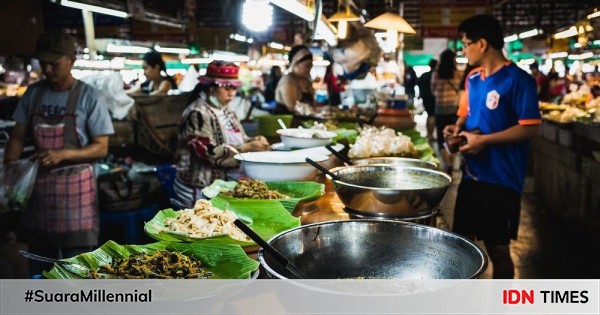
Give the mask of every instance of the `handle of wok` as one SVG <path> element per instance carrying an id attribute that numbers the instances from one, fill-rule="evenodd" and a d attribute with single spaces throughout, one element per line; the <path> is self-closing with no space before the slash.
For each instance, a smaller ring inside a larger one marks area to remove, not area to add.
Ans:
<path id="1" fill-rule="evenodd" d="M 283 266 L 288 270 L 293 273 L 296 277 L 302 279 L 306 278 L 306 276 L 286 258 L 257 234 L 248 226 L 243 222 L 239 219 L 235 219 L 234 223 L 237 227 L 255 242 Z"/>
<path id="2" fill-rule="evenodd" d="M 326 145 L 325 148 L 330 151 L 333 155 L 337 157 L 341 160 L 348 165 L 353 165 L 353 162 L 346 156 L 337 151 L 330 145 Z"/>
<path id="3" fill-rule="evenodd" d="M 316 162 L 310 159 L 311 158 L 306 158 L 305 161 L 317 169 L 325 174 L 330 176 L 333 180 L 339 180 L 339 177 L 320 165 Z"/>

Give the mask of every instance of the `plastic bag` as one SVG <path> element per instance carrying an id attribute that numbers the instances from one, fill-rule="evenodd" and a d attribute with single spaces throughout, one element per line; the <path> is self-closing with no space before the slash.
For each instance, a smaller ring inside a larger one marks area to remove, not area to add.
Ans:
<path id="1" fill-rule="evenodd" d="M 94 87 L 106 98 L 107 102 L 106 102 L 113 118 L 118 119 L 124 119 L 135 102 L 135 100 L 126 94 L 125 90 L 123 88 L 123 80 L 121 76 L 118 72 L 107 74 L 94 74 L 81 78 L 82 81 Z"/>
<path id="2" fill-rule="evenodd" d="M 0 170 L 0 179 L 3 184 L 0 188 L 0 213 L 11 211 L 21 211 L 25 210 L 34 187 L 38 169 L 38 164 L 37 160 L 26 159 L 22 159 L 3 166 Z"/>

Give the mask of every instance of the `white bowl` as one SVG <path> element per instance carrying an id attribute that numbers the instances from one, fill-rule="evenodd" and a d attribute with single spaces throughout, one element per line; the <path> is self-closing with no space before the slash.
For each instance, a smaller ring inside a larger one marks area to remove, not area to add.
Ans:
<path id="1" fill-rule="evenodd" d="M 305 158 L 309 158 L 316 162 L 324 162 L 328 160 L 328 156 L 319 154 L 309 153 L 283 152 L 267 151 L 265 152 L 251 152 L 235 155 L 234 158 L 240 162 L 246 175 L 252 178 L 264 181 L 285 181 L 308 180 L 313 180 L 318 171 L 312 166 L 305 162 Z"/>
<path id="2" fill-rule="evenodd" d="M 307 148 L 328 145 L 337 135 L 335 132 L 322 130 L 312 129 L 307 129 L 290 128 L 286 129 L 281 129 L 277 130 L 277 134 L 279 134 L 283 142 L 286 147 L 291 149 L 296 148 Z"/>

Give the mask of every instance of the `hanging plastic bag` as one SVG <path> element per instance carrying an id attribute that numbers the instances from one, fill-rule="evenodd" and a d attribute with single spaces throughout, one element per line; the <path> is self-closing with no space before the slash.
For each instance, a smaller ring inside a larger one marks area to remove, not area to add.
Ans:
<path id="1" fill-rule="evenodd" d="M 0 190 L 0 213 L 11 211 L 21 211 L 25 210 L 34 187 L 38 169 L 38 161 L 30 159 L 22 159 L 3 166 L 0 171 L 0 181 L 1 179 L 3 184 Z"/>

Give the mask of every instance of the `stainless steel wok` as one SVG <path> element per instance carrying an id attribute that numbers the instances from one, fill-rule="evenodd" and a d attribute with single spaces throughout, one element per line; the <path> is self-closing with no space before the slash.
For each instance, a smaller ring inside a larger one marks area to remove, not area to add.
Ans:
<path id="1" fill-rule="evenodd" d="M 369 158 L 353 160 L 354 165 L 384 164 L 389 165 L 401 166 L 406 167 L 418 167 L 436 170 L 438 166 L 434 163 L 429 161 L 423 161 L 418 159 L 395 157 L 372 157 L 374 158 Z"/>
<path id="2" fill-rule="evenodd" d="M 486 271 L 488 259 L 484 251 L 472 242 L 458 235 L 435 228 L 406 222 L 387 220 L 345 220 L 325 222 L 307 225 L 283 232 L 275 236 L 268 241 L 277 250 L 296 265 L 310 279 L 321 279 L 364 278 L 371 279 L 461 279 L 476 278 Z M 258 253 L 258 260 L 272 278 L 294 278 L 291 274 L 261 249 Z"/>
<path id="3" fill-rule="evenodd" d="M 429 169 L 376 164 L 366 165 L 348 166 L 335 168 L 329 171 L 340 178 L 333 181 L 333 185 L 339 198 L 346 207 L 345 211 L 361 216 L 391 218 L 413 218 L 431 214 L 443 198 L 451 182 L 451 178 L 447 174 Z"/>

